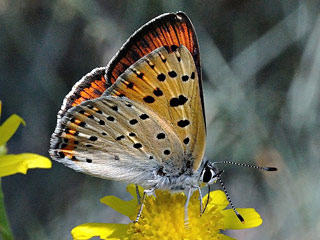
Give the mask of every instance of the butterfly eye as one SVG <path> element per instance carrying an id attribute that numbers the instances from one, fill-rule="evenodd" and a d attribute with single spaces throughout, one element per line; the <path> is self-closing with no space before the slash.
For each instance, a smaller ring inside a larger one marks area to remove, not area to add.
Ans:
<path id="1" fill-rule="evenodd" d="M 217 179 L 217 169 L 215 167 L 211 166 L 205 166 L 202 173 L 201 177 L 201 181 L 204 183 L 206 183 L 210 184 L 216 181 Z"/>
<path id="2" fill-rule="evenodd" d="M 212 170 L 207 168 L 204 170 L 204 172 L 202 177 L 202 181 L 205 183 L 207 183 L 211 180 L 212 174 Z"/>

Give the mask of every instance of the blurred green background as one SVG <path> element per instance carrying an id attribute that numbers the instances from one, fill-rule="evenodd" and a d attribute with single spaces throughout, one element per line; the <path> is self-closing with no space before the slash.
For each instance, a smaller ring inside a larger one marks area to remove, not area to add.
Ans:
<path id="1" fill-rule="evenodd" d="M 263 225 L 254 229 L 227 232 L 232 237 L 249 240 L 320 239 L 320 193 L 319 189 L 320 125 L 320 2 L 316 0 L 303 1 L 291 0 L 234 0 L 156 1 L 138 0 L 134 1 L 38 0 L 0 0 L 0 98 L 3 102 L 2 121 L 15 112 L 26 120 L 27 126 L 21 128 L 8 144 L 10 153 L 33 152 L 48 156 L 49 138 L 55 127 L 57 113 L 64 97 L 71 89 L 72 85 L 84 75 L 96 67 L 105 66 L 129 36 L 147 21 L 165 12 L 184 11 L 192 20 L 198 35 L 201 50 L 207 123 L 207 158 L 217 161 L 224 160 L 279 167 L 279 171 L 275 173 L 266 173 L 255 170 L 226 165 L 223 176 L 226 186 L 236 207 L 254 207 L 264 219 Z M 99 198 L 110 194 L 128 199 L 124 184 L 90 177 L 73 171 L 55 162 L 51 170 L 30 170 L 26 176 L 20 174 L 3 178 L 3 185 L 7 210 L 16 239 L 71 239 L 70 230 L 76 225 L 87 222 L 128 222 L 125 218 L 99 203 Z"/>

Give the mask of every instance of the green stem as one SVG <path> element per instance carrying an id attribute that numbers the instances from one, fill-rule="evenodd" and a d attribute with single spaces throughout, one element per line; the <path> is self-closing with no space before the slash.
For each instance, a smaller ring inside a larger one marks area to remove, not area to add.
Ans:
<path id="1" fill-rule="evenodd" d="M 1 178 L 0 179 L 0 233 L 2 237 L 3 240 L 13 240 L 14 238 L 11 230 L 9 224 L 4 203 L 4 196 L 2 191 Z"/>

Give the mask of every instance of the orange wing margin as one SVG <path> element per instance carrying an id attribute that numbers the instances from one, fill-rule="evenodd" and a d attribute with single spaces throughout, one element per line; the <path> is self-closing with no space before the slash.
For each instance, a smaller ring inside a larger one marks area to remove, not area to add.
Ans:
<path id="1" fill-rule="evenodd" d="M 107 72 L 106 76 L 111 83 L 114 83 L 121 74 L 131 65 L 141 58 L 159 47 L 166 46 L 169 48 L 175 48 L 183 45 L 187 47 L 193 56 L 197 69 L 199 78 L 201 76 L 200 59 L 199 48 L 197 39 L 194 28 L 189 18 L 182 12 L 178 12 L 176 13 L 171 13 L 163 14 L 145 24 L 131 36 L 116 55 L 110 62 L 107 68 Z"/>

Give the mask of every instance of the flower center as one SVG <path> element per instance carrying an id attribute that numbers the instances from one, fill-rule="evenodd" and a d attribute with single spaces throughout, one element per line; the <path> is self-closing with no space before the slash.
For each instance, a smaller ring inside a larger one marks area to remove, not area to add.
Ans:
<path id="1" fill-rule="evenodd" d="M 184 205 L 187 197 L 182 193 L 174 194 L 173 195 L 166 191 L 156 190 L 156 198 L 153 196 L 148 196 L 145 201 L 145 207 L 142 213 L 142 215 L 138 222 L 129 224 L 128 233 L 131 237 L 131 239 L 206 239 L 221 239 L 222 235 L 219 230 L 224 228 L 221 220 L 223 216 L 220 210 L 216 206 L 212 204 L 206 209 L 205 213 L 200 216 L 200 208 L 199 195 L 196 191 L 191 197 L 188 210 L 189 212 L 189 225 L 186 227 L 184 223 Z"/>

